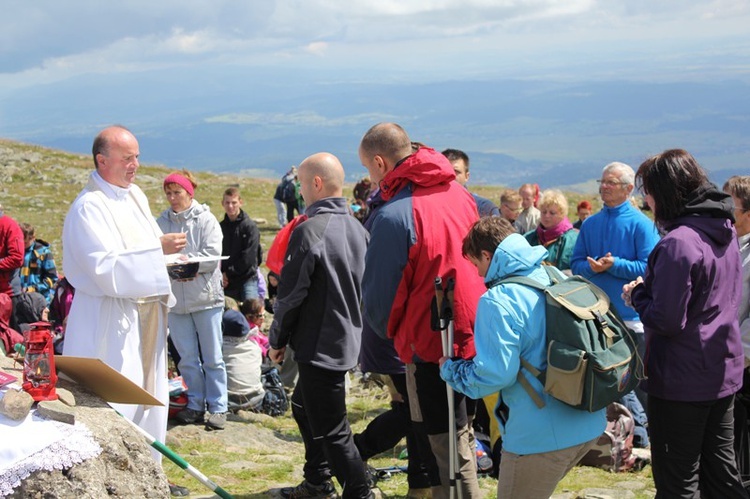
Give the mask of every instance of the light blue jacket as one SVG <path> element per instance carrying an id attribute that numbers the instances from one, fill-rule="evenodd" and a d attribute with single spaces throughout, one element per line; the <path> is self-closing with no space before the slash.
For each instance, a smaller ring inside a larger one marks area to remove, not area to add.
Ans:
<path id="1" fill-rule="evenodd" d="M 527 276 L 544 284 L 550 284 L 547 275 L 540 265 L 548 253 L 542 246 L 531 247 L 521 234 L 511 234 L 497 247 L 484 280 L 489 289 L 482 295 L 477 310 L 475 325 L 476 356 L 471 360 L 447 360 L 441 368 L 441 377 L 456 390 L 472 398 L 479 398 L 500 391 L 498 406 L 504 409 L 504 417 L 497 417 L 503 440 L 503 449 L 521 455 L 541 453 L 563 449 L 592 440 L 603 432 L 606 424 L 605 409 L 592 413 L 572 408 L 544 393 L 542 384 L 524 369 L 522 373 L 546 403 L 545 407 L 540 410 L 517 380 L 521 356 L 540 370 L 546 369 L 545 312 L 545 297 L 540 291 L 515 283 L 492 285 L 510 275 Z"/>

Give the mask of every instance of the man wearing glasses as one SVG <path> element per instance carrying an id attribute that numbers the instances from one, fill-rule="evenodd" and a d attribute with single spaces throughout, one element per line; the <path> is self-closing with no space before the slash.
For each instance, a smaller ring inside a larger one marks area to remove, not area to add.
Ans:
<path id="1" fill-rule="evenodd" d="M 659 238 L 654 222 L 639 211 L 629 200 L 633 191 L 635 174 L 632 168 L 624 163 L 614 162 L 604 167 L 601 178 L 598 182 L 600 195 L 604 205 L 601 211 L 589 217 L 582 226 L 571 260 L 571 269 L 573 273 L 585 277 L 604 290 L 620 315 L 629 327 L 639 335 L 641 345 L 639 349 L 643 354 L 643 326 L 635 310 L 626 306 L 621 296 L 623 286 L 638 277 L 644 275 L 648 257 Z M 638 398 L 645 407 L 645 396 L 637 392 Z"/>

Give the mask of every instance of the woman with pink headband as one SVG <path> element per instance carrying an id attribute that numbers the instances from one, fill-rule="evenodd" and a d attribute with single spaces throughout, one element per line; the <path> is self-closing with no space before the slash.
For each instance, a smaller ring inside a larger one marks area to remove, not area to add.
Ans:
<path id="1" fill-rule="evenodd" d="M 169 334 L 180 358 L 177 366 L 188 388 L 187 394 L 188 400 L 187 406 L 174 417 L 181 424 L 204 423 L 206 408 L 209 414 L 205 422 L 207 431 L 224 429 L 228 407 L 226 371 L 222 353 L 222 319 L 224 300 L 219 257 L 221 256 L 223 235 L 219 223 L 206 204 L 201 204 L 194 200 L 194 194 L 197 183 L 189 171 L 170 173 L 164 180 L 163 188 L 170 207 L 161 214 L 156 222 L 165 233 L 184 232 L 187 237 L 187 245 L 182 253 L 187 257 L 218 257 L 213 261 L 200 261 L 197 274 L 193 278 L 172 280 L 172 290 L 178 302 L 169 312 Z"/>

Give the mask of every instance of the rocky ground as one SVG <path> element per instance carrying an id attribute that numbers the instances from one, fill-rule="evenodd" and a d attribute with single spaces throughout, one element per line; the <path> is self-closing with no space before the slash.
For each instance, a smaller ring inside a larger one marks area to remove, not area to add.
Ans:
<path id="1" fill-rule="evenodd" d="M 224 430 L 208 432 L 200 425 L 170 427 L 167 444 L 176 448 L 185 448 L 187 443 L 200 442 L 203 447 L 224 448 L 224 460 L 216 474 L 223 474 L 229 471 L 261 471 L 268 467 L 269 457 L 276 467 L 291 470 L 274 480 L 266 481 L 256 486 L 245 484 L 236 488 L 229 477 L 224 483 L 218 477 L 213 477 L 216 482 L 238 498 L 274 497 L 278 487 L 296 484 L 302 480 L 301 465 L 304 449 L 300 439 L 292 435 L 286 436 L 264 426 L 270 422 L 268 416 L 242 412 L 230 417 Z M 656 495 L 647 465 L 647 470 L 636 473 L 625 473 L 613 474 L 591 468 L 575 468 L 566 480 L 570 485 L 566 486 L 564 482 L 552 498 L 557 499 L 624 499 L 651 498 Z M 378 483 L 383 497 L 404 497 L 407 490 L 404 474 L 397 474 Z M 190 478 L 178 481 L 182 485 L 188 486 L 191 491 L 190 498 L 213 498 L 217 496 L 194 480 Z M 496 480 L 488 477 L 480 478 L 480 486 L 485 498 L 495 497 Z M 395 453 L 372 465 L 378 466 L 405 465 L 406 461 L 397 459 Z M 184 456 L 188 460 L 201 458 L 201 451 L 193 449 Z M 246 448 L 253 448 L 259 459 L 247 458 Z M 597 479 L 590 481 L 597 486 L 586 486 L 589 474 L 595 474 Z M 248 491 L 237 493 L 233 491 L 243 489 Z"/>

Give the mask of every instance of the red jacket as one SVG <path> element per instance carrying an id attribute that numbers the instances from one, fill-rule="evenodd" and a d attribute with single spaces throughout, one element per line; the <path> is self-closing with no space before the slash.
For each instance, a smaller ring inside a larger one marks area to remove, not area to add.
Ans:
<path id="1" fill-rule="evenodd" d="M 20 278 L 19 269 L 23 266 L 25 250 L 24 245 L 23 234 L 18 224 L 10 217 L 4 214 L 0 210 L 0 292 L 12 297 L 15 294 L 20 292 Z"/>
<path id="2" fill-rule="evenodd" d="M 381 181 L 380 186 L 385 204 L 375 212 L 371 227 L 371 241 L 367 253 L 363 292 L 365 318 L 379 335 L 391 337 L 402 362 L 411 363 L 416 360 L 437 363 L 442 354 L 440 333 L 431 330 L 431 304 L 434 294 L 434 277 L 455 278 L 454 332 L 454 351 L 456 356 L 467 359 L 475 355 L 473 328 L 477 302 L 486 288 L 475 267 L 461 254 L 462 241 L 471 227 L 479 218 L 475 201 L 469 192 L 456 182 L 452 165 L 443 155 L 430 148 L 423 147 L 400 164 Z"/>

